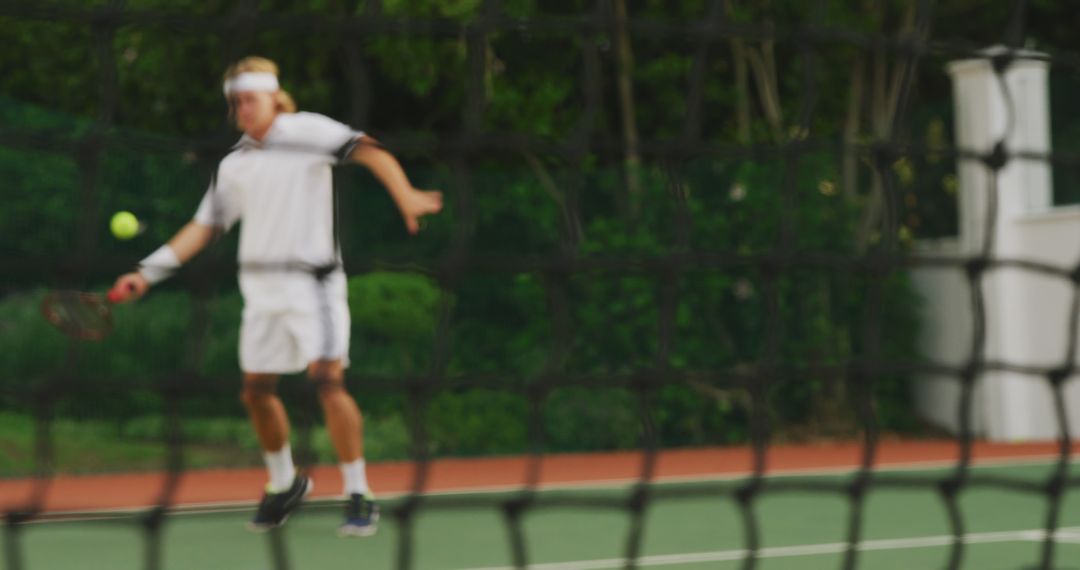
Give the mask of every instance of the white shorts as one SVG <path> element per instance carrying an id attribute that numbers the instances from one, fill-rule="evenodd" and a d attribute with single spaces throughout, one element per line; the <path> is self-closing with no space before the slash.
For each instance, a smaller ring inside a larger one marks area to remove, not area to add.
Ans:
<path id="1" fill-rule="evenodd" d="M 345 300 L 334 300 L 319 310 L 294 310 L 249 314 L 245 313 L 240 330 L 240 364 L 243 371 L 253 373 L 289 374 L 304 371 L 310 362 L 320 360 L 341 360 L 344 367 L 349 365 L 348 353 L 350 338 L 350 315 Z"/>

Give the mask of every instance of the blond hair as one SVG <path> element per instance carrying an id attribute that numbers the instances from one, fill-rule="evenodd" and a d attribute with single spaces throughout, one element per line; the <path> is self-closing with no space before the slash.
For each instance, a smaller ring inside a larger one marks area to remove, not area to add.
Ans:
<path id="1" fill-rule="evenodd" d="M 278 66 L 273 60 L 257 56 L 248 56 L 227 67 L 224 76 L 226 81 L 246 72 L 258 72 L 271 73 L 276 76 L 280 75 Z M 274 95 L 275 104 L 277 112 L 294 113 L 298 110 L 295 101 L 285 90 L 279 89 Z M 230 96 L 229 101 L 229 117 L 233 118 L 235 114 L 234 104 Z"/>

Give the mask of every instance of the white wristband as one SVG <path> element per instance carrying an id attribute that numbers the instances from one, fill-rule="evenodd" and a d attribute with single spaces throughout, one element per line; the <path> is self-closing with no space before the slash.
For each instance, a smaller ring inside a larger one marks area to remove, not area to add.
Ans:
<path id="1" fill-rule="evenodd" d="M 166 244 L 161 247 L 140 262 L 138 272 L 152 285 L 157 283 L 171 276 L 177 269 L 181 267 L 181 263 L 173 250 Z"/>

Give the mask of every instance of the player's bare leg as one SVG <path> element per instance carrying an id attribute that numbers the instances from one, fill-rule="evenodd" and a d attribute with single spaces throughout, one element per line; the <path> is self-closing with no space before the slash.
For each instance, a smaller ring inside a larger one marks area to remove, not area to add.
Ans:
<path id="1" fill-rule="evenodd" d="M 273 374 L 245 373 L 241 399 L 244 404 L 263 450 L 269 452 L 276 452 L 282 449 L 288 441 L 289 433 L 289 421 L 283 405 L 276 392 L 278 376 Z"/>
<path id="2" fill-rule="evenodd" d="M 245 373 L 241 398 L 246 408 L 263 450 L 270 480 L 254 518 L 249 524 L 249 529 L 256 531 L 265 531 L 283 524 L 291 513 L 312 489 L 311 480 L 307 477 L 296 473 L 288 443 L 289 423 L 284 407 L 276 392 L 278 376 L 273 374 Z"/>
<path id="3" fill-rule="evenodd" d="M 312 362 L 308 368 L 308 376 L 316 386 L 330 436 L 340 461 L 346 499 L 345 521 L 339 528 L 339 536 L 370 536 L 376 532 L 379 511 L 366 480 L 366 465 L 363 459 L 363 425 L 362 416 L 354 399 L 344 388 L 344 372 L 341 360 L 324 360 Z"/>
<path id="4" fill-rule="evenodd" d="M 344 388 L 344 372 L 340 359 L 310 362 L 308 369 L 308 378 L 315 383 L 329 434 L 339 459 L 341 463 L 349 463 L 363 458 L 363 429 L 362 416 L 354 399 Z"/>

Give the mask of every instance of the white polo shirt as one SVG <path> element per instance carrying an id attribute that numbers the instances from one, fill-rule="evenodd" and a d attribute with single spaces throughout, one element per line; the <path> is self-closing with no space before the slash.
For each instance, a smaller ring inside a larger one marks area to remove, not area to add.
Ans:
<path id="1" fill-rule="evenodd" d="M 245 316 L 292 310 L 319 310 L 325 301 L 312 294 L 313 276 L 298 270 L 289 271 L 286 267 L 320 267 L 340 261 L 340 252 L 335 250 L 332 167 L 338 160 L 337 152 L 364 134 L 318 113 L 280 113 L 261 142 L 245 134 L 232 152 L 220 163 L 215 183 L 204 196 L 194 217 L 196 223 L 228 229 L 242 219 L 238 256 L 240 267 L 240 287 L 245 299 Z M 331 280 L 335 296 L 343 294 L 344 275 L 335 275 Z"/>

